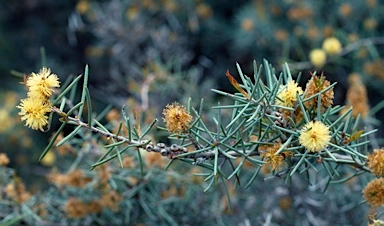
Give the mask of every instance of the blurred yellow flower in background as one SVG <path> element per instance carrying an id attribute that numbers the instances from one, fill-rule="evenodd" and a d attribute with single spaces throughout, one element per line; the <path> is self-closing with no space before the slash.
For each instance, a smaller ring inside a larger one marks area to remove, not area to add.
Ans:
<path id="1" fill-rule="evenodd" d="M 310 61 L 315 67 L 320 68 L 325 65 L 326 61 L 326 52 L 324 50 L 320 49 L 313 49 L 310 53 L 309 55 Z"/>
<path id="2" fill-rule="evenodd" d="M 336 38 L 334 37 L 330 37 L 326 39 L 325 39 L 323 43 L 322 48 L 326 53 L 330 55 L 334 55 L 340 53 L 341 49 L 342 49 L 342 45 L 340 41 Z"/>
<path id="3" fill-rule="evenodd" d="M 49 151 L 44 157 L 41 161 L 41 164 L 48 167 L 53 166 L 56 160 L 56 157 L 54 153 L 52 152 L 54 151 Z"/>

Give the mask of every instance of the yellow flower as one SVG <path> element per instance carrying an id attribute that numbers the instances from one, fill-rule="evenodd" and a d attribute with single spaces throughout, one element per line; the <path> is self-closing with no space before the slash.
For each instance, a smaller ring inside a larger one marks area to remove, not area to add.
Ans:
<path id="1" fill-rule="evenodd" d="M 280 87 L 280 91 L 276 99 L 276 104 L 292 108 L 295 104 L 297 100 L 296 94 L 302 94 L 303 92 L 302 88 L 294 81 L 289 81 L 286 87 L 282 86 Z"/>
<path id="2" fill-rule="evenodd" d="M 326 54 L 324 50 L 320 49 L 313 49 L 310 53 L 309 55 L 310 61 L 315 67 L 320 68 L 326 63 Z"/>
<path id="3" fill-rule="evenodd" d="M 22 115 L 21 120 L 26 121 L 25 125 L 31 128 L 36 130 L 39 129 L 43 131 L 43 127 L 48 124 L 48 117 L 45 113 L 51 112 L 51 103 L 46 101 L 42 101 L 41 99 L 37 99 L 32 97 L 28 97 L 30 98 L 22 99 L 20 105 L 16 107 L 20 109 L 19 115 Z"/>
<path id="4" fill-rule="evenodd" d="M 80 0 L 81 1 L 77 2 L 76 6 L 76 10 L 81 14 L 85 14 L 88 10 L 89 12 L 90 7 L 90 3 L 88 1 Z"/>
<path id="5" fill-rule="evenodd" d="M 42 99 L 47 98 L 49 98 L 53 93 L 54 92 L 53 87 L 60 87 L 57 75 L 51 73 L 50 69 L 44 68 L 42 68 L 39 72 L 38 74 L 34 73 L 31 74 L 28 78 L 26 84 L 29 89 L 28 95 L 31 97 L 38 97 Z"/>
<path id="6" fill-rule="evenodd" d="M 0 133 L 2 133 L 6 131 L 12 127 L 13 125 L 13 121 L 10 115 L 8 110 L 4 109 L 0 109 L 0 125 L 1 125 L 0 129 Z"/>
<path id="7" fill-rule="evenodd" d="M 169 103 L 163 111 L 163 115 L 166 117 L 162 119 L 166 124 L 167 130 L 172 133 L 176 133 L 179 134 L 185 131 L 189 128 L 189 124 L 192 120 L 192 116 L 187 112 L 184 106 L 180 106 L 180 105 L 176 103 L 169 105 Z"/>
<path id="8" fill-rule="evenodd" d="M 41 164 L 48 167 L 52 166 L 55 162 L 56 161 L 56 157 L 54 153 L 51 151 L 49 151 L 41 161 Z"/>
<path id="9" fill-rule="evenodd" d="M 362 193 L 363 193 L 363 197 L 369 205 L 376 207 L 382 206 L 384 203 L 384 179 L 382 178 L 376 178 L 367 184 Z"/>
<path id="10" fill-rule="evenodd" d="M 383 177 L 384 175 L 384 149 L 375 149 L 373 153 L 372 154 L 368 154 L 368 159 L 367 163 L 368 167 L 374 175 L 378 176 L 379 177 Z"/>
<path id="11" fill-rule="evenodd" d="M 342 46 L 340 42 L 337 38 L 333 37 L 332 37 L 325 39 L 323 43 L 322 47 L 325 52 L 330 55 L 334 55 L 340 53 Z"/>
<path id="12" fill-rule="evenodd" d="M 311 121 L 304 126 L 301 133 L 299 137 L 299 141 L 301 145 L 302 145 L 310 152 L 319 152 L 325 148 L 328 144 L 330 141 L 331 137 L 329 134 L 329 128 L 325 125 L 322 122 L 318 121 L 313 122 Z"/>

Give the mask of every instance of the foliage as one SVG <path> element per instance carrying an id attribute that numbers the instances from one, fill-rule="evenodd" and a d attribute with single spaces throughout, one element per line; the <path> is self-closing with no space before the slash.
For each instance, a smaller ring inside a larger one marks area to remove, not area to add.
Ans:
<path id="1" fill-rule="evenodd" d="M 3 58 L 0 67 L 2 73 L 14 68 L 26 73 L 11 72 L 24 78 L 25 86 L 16 86 L 16 82 L 6 78 L 4 85 L 11 84 L 17 92 L 1 93 L 0 98 L 5 100 L 0 109 L 0 144 L 6 155 L 0 153 L 0 224 L 80 225 L 131 224 L 184 225 L 192 224 L 245 225 L 253 224 L 316 225 L 336 224 L 365 225 L 369 222 L 380 225 L 383 199 L 382 132 L 382 39 L 381 25 L 383 5 L 376 0 L 346 1 L 221 1 L 202 0 L 120 1 L 79 0 L 75 1 L 36 1 L 25 4 L 9 1 L 0 3 L 0 48 Z M 33 129 L 45 132 L 32 133 L 21 127 L 20 119 Z M 47 67 L 60 76 L 60 88 L 54 76 Z M 83 74 L 77 75 L 85 63 L 89 64 Z M 42 180 L 49 182 L 43 186 L 35 186 Z M 35 60 L 42 54 L 41 64 Z"/>

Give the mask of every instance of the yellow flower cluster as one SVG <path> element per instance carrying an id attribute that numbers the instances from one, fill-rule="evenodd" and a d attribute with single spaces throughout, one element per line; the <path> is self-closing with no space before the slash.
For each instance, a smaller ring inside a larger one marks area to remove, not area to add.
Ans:
<path id="1" fill-rule="evenodd" d="M 308 123 L 302 128 L 302 132 L 300 133 L 299 140 L 300 144 L 306 148 L 309 152 L 319 152 L 323 150 L 329 144 L 331 137 L 329 134 L 329 128 L 321 122 L 319 121 L 312 122 L 312 121 Z"/>
<path id="2" fill-rule="evenodd" d="M 283 106 L 292 108 L 296 104 L 297 98 L 296 94 L 302 94 L 303 92 L 302 88 L 294 81 L 293 80 L 289 82 L 288 82 L 286 86 L 287 87 L 281 86 L 281 87 L 276 99 L 276 104 Z"/>
<path id="3" fill-rule="evenodd" d="M 323 43 L 322 47 L 325 52 L 330 55 L 334 55 L 340 53 L 341 49 L 342 49 L 342 45 L 338 39 L 334 37 L 330 37 L 326 39 L 325 39 Z"/>
<path id="4" fill-rule="evenodd" d="M 26 126 L 36 130 L 39 129 L 43 131 L 43 127 L 48 124 L 48 117 L 46 114 L 50 112 L 52 107 L 49 99 L 54 92 L 54 88 L 60 87 L 57 75 L 51 73 L 50 69 L 42 68 L 37 74 L 33 73 L 27 78 L 26 85 L 28 89 L 28 96 L 26 99 L 22 99 L 20 104 L 16 107 L 20 109 L 19 115 L 22 115 L 21 119 L 26 122 Z"/>
<path id="5" fill-rule="evenodd" d="M 310 61 L 316 68 L 320 68 L 324 66 L 326 62 L 327 58 L 327 54 L 331 56 L 335 55 L 340 53 L 342 49 L 342 45 L 340 41 L 336 38 L 334 37 L 330 37 L 326 39 L 325 39 L 322 46 L 322 49 L 318 48 L 311 51 L 309 55 Z"/>
<path id="6" fill-rule="evenodd" d="M 166 124 L 166 127 L 169 132 L 173 133 L 180 134 L 188 130 L 190 122 L 192 121 L 192 117 L 186 110 L 184 106 L 180 106 L 180 105 L 176 103 L 169 105 L 169 103 L 163 111 L 164 118 L 163 119 Z"/>
<path id="7" fill-rule="evenodd" d="M 64 210 L 69 218 L 71 218 L 76 219 L 81 218 L 89 214 L 98 214 L 102 211 L 103 207 L 98 200 L 93 200 L 88 203 L 86 203 L 79 199 L 74 197 L 70 197 L 67 201 L 66 206 L 65 204 Z"/>
<path id="8" fill-rule="evenodd" d="M 326 62 L 326 54 L 324 50 L 320 49 L 313 49 L 309 54 L 309 58 L 311 63 L 317 68 L 321 68 Z"/>
<path id="9" fill-rule="evenodd" d="M 67 174 L 61 174 L 55 170 L 51 172 L 51 173 L 47 175 L 47 179 L 52 183 L 59 187 L 64 186 L 72 186 L 80 188 L 83 187 L 90 182 L 93 179 L 85 175 L 84 174 L 81 170 L 77 169 Z"/>

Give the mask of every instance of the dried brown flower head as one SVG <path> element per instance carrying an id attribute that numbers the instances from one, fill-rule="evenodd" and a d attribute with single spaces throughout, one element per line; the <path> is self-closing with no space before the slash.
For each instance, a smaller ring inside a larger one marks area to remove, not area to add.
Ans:
<path id="1" fill-rule="evenodd" d="M 293 21 L 297 21 L 312 17 L 313 14 L 312 9 L 305 7 L 298 7 L 296 8 L 292 8 L 288 10 L 287 15 L 289 20 Z"/>
<path id="2" fill-rule="evenodd" d="M 103 209 L 102 205 L 101 205 L 99 200 L 92 200 L 89 204 L 88 202 L 87 208 L 89 213 L 96 213 L 94 214 L 100 213 Z"/>
<path id="3" fill-rule="evenodd" d="M 264 158 L 263 160 L 267 163 L 264 166 L 273 170 L 277 170 L 277 171 L 281 170 L 281 169 L 285 162 L 283 161 L 288 157 L 293 155 L 293 153 L 291 152 L 287 152 L 287 151 L 279 153 L 280 154 L 275 155 L 277 151 L 281 148 L 282 144 L 281 143 L 277 143 L 272 146 L 269 146 L 266 151 L 261 152 L 260 156 Z"/>
<path id="4" fill-rule="evenodd" d="M 353 11 L 353 9 L 351 5 L 352 4 L 346 3 L 342 4 L 339 8 L 339 12 L 343 17 L 347 17 L 351 15 L 352 15 Z"/>
<path id="5" fill-rule="evenodd" d="M 102 206 L 105 208 L 109 208 L 113 211 L 118 211 L 119 209 L 119 204 L 122 199 L 123 199 L 122 195 L 113 190 L 112 191 L 108 191 L 108 192 L 102 195 L 100 202 L 101 206 Z"/>
<path id="6" fill-rule="evenodd" d="M 72 197 L 67 201 L 65 208 L 65 212 L 66 212 L 68 217 L 71 218 L 81 218 L 85 216 L 89 213 L 88 211 L 87 204 L 86 204 L 82 201 L 79 199 Z"/>
<path id="7" fill-rule="evenodd" d="M 318 76 L 314 75 L 311 73 L 312 77 L 308 82 L 306 86 L 305 93 L 305 98 L 308 98 L 322 91 L 328 87 L 330 86 L 330 81 L 326 80 L 324 75 Z M 323 112 L 329 107 L 333 104 L 334 93 L 333 88 L 332 88 L 327 91 L 321 94 L 321 111 Z M 315 97 L 303 103 L 307 109 L 315 108 L 313 110 L 317 110 L 318 103 L 318 99 L 319 98 Z"/>
<path id="8" fill-rule="evenodd" d="M 109 185 L 108 181 L 111 176 L 111 169 L 106 165 L 108 164 L 104 164 L 95 169 L 99 170 L 98 171 L 99 183 L 102 188 L 100 189 L 106 189 L 110 186 Z"/>
<path id="9" fill-rule="evenodd" d="M 35 203 L 33 207 L 32 208 L 32 209 L 38 216 L 42 218 L 46 218 L 48 214 L 47 208 L 47 204 L 45 203 Z"/>
<path id="10" fill-rule="evenodd" d="M 347 100 L 346 107 L 339 113 L 342 114 L 346 111 L 351 107 L 353 107 L 352 112 L 352 116 L 356 117 L 360 114 L 363 118 L 367 116 L 369 113 L 369 109 L 367 93 L 365 85 L 363 83 L 360 78 L 359 74 L 355 73 L 352 73 L 348 78 L 349 84 L 350 86 L 347 92 L 346 99 Z"/>
<path id="11" fill-rule="evenodd" d="M 151 152 L 144 152 L 144 158 L 146 162 L 148 167 L 153 168 L 151 167 L 156 167 L 163 168 L 167 163 L 167 159 L 165 158 L 160 157 L 159 153 Z"/>
<path id="12" fill-rule="evenodd" d="M 55 169 L 52 172 L 47 175 L 47 178 L 49 182 L 59 187 L 61 187 L 67 184 L 68 183 L 68 179 L 67 175 L 61 174 Z"/>
<path id="13" fill-rule="evenodd" d="M 168 104 L 166 107 L 163 111 L 164 118 L 163 119 L 166 124 L 167 130 L 172 133 L 180 134 L 188 130 L 190 124 L 192 120 L 192 116 L 187 112 L 184 106 L 180 106 L 178 103 L 174 103 L 170 105 Z"/>
<path id="14" fill-rule="evenodd" d="M 6 186 L 5 191 L 8 196 L 14 201 L 20 204 L 24 202 L 29 200 L 31 196 L 31 194 L 25 190 L 25 186 L 23 182 L 22 183 L 18 177 L 13 183 L 10 183 Z"/>
<path id="15" fill-rule="evenodd" d="M 79 187 L 79 188 L 83 187 L 93 179 L 90 177 L 86 177 L 81 170 L 77 169 L 68 174 L 67 179 L 67 184 L 71 186 Z"/>
<path id="16" fill-rule="evenodd" d="M 384 62 L 382 59 L 378 59 L 373 62 L 368 62 L 364 64 L 363 68 L 364 72 L 368 74 L 370 76 L 375 77 L 380 79 L 384 79 Z"/>
<path id="17" fill-rule="evenodd" d="M 252 18 L 244 18 L 241 22 L 241 28 L 245 31 L 251 31 L 254 27 L 254 20 L 253 22 Z"/>
<path id="18" fill-rule="evenodd" d="M 364 189 L 362 193 L 363 193 L 363 197 L 370 206 L 377 207 L 382 206 L 384 203 L 384 179 L 382 178 L 376 178 L 368 183 Z"/>
<path id="19" fill-rule="evenodd" d="M 279 29 L 275 31 L 274 34 L 275 39 L 281 42 L 285 41 L 289 38 L 289 34 L 286 30 L 280 29 Z"/>
<path id="20" fill-rule="evenodd" d="M 383 177 L 384 175 L 384 150 L 383 148 L 381 149 L 375 149 L 373 153 L 367 155 L 368 158 L 367 165 L 373 174 L 379 177 Z"/>
<path id="21" fill-rule="evenodd" d="M 132 156 L 126 156 L 122 159 L 123 167 L 126 168 L 134 168 L 136 166 L 136 162 L 134 157 Z"/>
<path id="22" fill-rule="evenodd" d="M 283 198 L 282 196 L 278 203 L 280 208 L 285 211 L 287 211 L 292 208 L 292 204 L 293 204 L 292 198 L 288 196 L 284 196 Z"/>
<path id="23" fill-rule="evenodd" d="M 366 0 L 365 3 L 366 3 L 368 7 L 373 8 L 377 6 L 377 0 Z"/>
<path id="24" fill-rule="evenodd" d="M 5 153 L 0 153 L 0 166 L 4 166 L 8 164 L 9 163 L 9 159 Z"/>
<path id="25" fill-rule="evenodd" d="M 203 19 L 207 19 L 211 17 L 213 13 L 213 12 L 210 6 L 204 3 L 201 3 L 197 5 L 195 10 L 196 10 L 198 16 Z"/>

